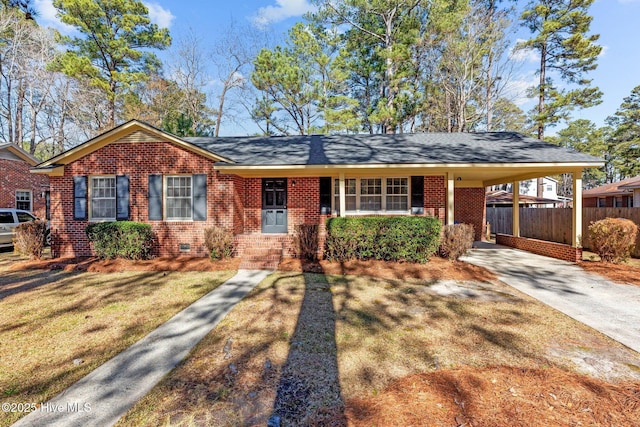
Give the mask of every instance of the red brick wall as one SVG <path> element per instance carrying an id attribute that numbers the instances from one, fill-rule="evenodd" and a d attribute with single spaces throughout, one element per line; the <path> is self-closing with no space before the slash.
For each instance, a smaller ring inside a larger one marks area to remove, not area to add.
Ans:
<path id="1" fill-rule="evenodd" d="M 455 188 L 454 193 L 454 218 L 457 223 L 473 224 L 475 233 L 475 240 L 479 241 L 482 240 L 485 234 L 486 214 L 486 209 L 485 188 Z"/>
<path id="2" fill-rule="evenodd" d="M 110 144 L 66 166 L 64 176 L 60 177 L 51 177 L 51 206 L 53 243 L 52 248 L 54 256 L 84 256 L 92 254 L 84 231 L 88 221 L 73 219 L 73 175 L 130 175 L 130 220 L 150 223 L 157 237 L 155 253 L 162 256 L 179 255 L 179 243 L 187 243 L 191 245 L 190 255 L 203 256 L 208 255 L 204 243 L 204 228 L 214 225 L 238 231 L 242 225 L 242 219 L 236 209 L 241 200 L 242 191 L 235 191 L 236 184 L 242 184 L 242 180 L 230 175 L 221 175 L 212 170 L 212 162 L 206 158 L 181 149 L 170 143 L 158 142 L 154 143 L 120 143 Z M 208 174 L 207 189 L 208 212 L 206 221 L 149 221 L 147 196 L 148 190 L 148 174 Z"/>
<path id="3" fill-rule="evenodd" d="M 515 237 L 510 235 L 496 234 L 496 243 L 502 245 L 507 246 L 545 256 L 572 262 L 582 262 L 582 248 L 575 248 L 569 245 L 558 243 L 534 239 L 522 237 Z"/>
<path id="4" fill-rule="evenodd" d="M 16 201 L 15 194 L 16 190 L 30 190 L 32 194 L 32 210 L 35 215 L 41 218 L 45 218 L 45 199 L 41 194 L 49 189 L 49 177 L 45 175 L 38 175 L 28 172 L 31 166 L 26 162 L 19 160 L 0 159 L 0 208 L 16 208 Z"/>
<path id="5" fill-rule="evenodd" d="M 597 207 L 597 197 L 586 197 L 584 198 L 583 199 L 583 207 Z"/>
<path id="6" fill-rule="evenodd" d="M 444 223 L 446 216 L 446 193 L 445 180 L 443 176 L 424 176 L 424 200 L 425 216 L 433 216 L 439 218 Z"/>

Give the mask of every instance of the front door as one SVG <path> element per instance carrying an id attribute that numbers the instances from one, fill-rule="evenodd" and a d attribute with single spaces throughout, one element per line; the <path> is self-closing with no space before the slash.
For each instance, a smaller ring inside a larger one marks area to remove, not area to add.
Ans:
<path id="1" fill-rule="evenodd" d="M 262 181 L 262 233 L 287 233 L 287 178 L 282 178 L 270 179 L 264 178 Z"/>

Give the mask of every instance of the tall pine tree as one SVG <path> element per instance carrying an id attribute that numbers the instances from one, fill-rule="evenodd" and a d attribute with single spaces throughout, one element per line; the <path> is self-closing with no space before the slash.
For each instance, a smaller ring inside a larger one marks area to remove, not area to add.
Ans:
<path id="1" fill-rule="evenodd" d="M 159 67 L 159 62 L 153 53 L 142 49 L 163 49 L 169 46 L 171 42 L 168 30 L 151 23 L 148 9 L 141 1 L 133 0 L 54 0 L 54 5 L 62 22 L 73 26 L 80 31 L 82 37 L 61 37 L 61 41 L 70 48 L 57 62 L 58 68 L 69 76 L 88 79 L 91 85 L 100 88 L 106 95 L 108 103 L 106 126 L 111 127 L 115 125 L 116 101 L 126 87 L 147 79 L 150 72 Z"/>
<path id="2" fill-rule="evenodd" d="M 611 141 L 613 145 L 613 149 L 621 179 L 640 175 L 640 86 L 636 86 L 631 92 L 629 96 L 624 98 L 622 103 L 614 115 L 608 118 L 607 122 L 613 129 L 611 137 Z"/>
<path id="3" fill-rule="evenodd" d="M 598 88 L 590 86 L 591 80 L 585 79 L 584 75 L 597 67 L 597 58 L 603 48 L 595 43 L 600 35 L 588 35 L 592 18 L 587 11 L 594 0 L 536 0 L 531 2 L 521 16 L 522 24 L 528 27 L 532 34 L 532 38 L 519 44 L 520 48 L 532 49 L 540 55 L 539 74 L 539 83 L 534 92 L 538 98 L 538 105 L 532 120 L 536 123 L 538 139 L 544 139 L 545 126 L 553 126 L 561 120 L 567 120 L 570 112 L 574 107 L 586 108 L 600 103 L 602 94 Z M 578 87 L 571 89 L 562 88 L 554 79 L 556 75 L 566 83 Z"/>

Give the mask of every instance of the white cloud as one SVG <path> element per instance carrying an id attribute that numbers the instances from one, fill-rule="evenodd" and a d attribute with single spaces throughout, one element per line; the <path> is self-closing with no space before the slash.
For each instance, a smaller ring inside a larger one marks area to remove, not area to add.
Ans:
<path id="1" fill-rule="evenodd" d="M 522 106 L 531 101 L 531 98 L 527 97 L 527 90 L 539 84 L 539 77 L 533 72 L 520 75 L 509 81 L 505 88 L 505 97 L 513 102 L 518 106 Z"/>
<path id="2" fill-rule="evenodd" d="M 36 18 L 39 24 L 46 27 L 50 27 L 55 29 L 66 35 L 69 35 L 75 31 L 74 27 L 70 25 L 62 23 L 56 15 L 57 11 L 53 5 L 51 0 L 34 0 L 34 7 L 38 14 Z"/>
<path id="3" fill-rule="evenodd" d="M 76 31 L 74 27 L 63 23 L 60 20 L 56 15 L 57 11 L 53 5 L 51 0 L 34 0 L 34 6 L 38 13 L 37 20 L 42 26 L 51 27 L 61 32 L 62 34 L 69 35 Z M 144 2 L 145 6 L 149 9 L 149 16 L 152 22 L 163 28 L 169 28 L 176 17 L 169 11 L 156 3 L 148 2 Z"/>
<path id="4" fill-rule="evenodd" d="M 609 46 L 603 45 L 602 47 L 601 54 L 600 52 L 599 57 L 601 57 L 605 56 L 606 52 L 609 50 Z"/>
<path id="5" fill-rule="evenodd" d="M 529 48 L 517 48 L 517 45 L 526 40 L 523 39 L 517 39 L 515 44 L 511 50 L 510 55 L 510 59 L 520 62 L 533 62 L 531 63 L 539 62 L 540 56 L 538 52 L 533 49 Z"/>
<path id="6" fill-rule="evenodd" d="M 156 24 L 162 28 L 170 28 L 175 17 L 170 10 L 164 8 L 160 5 L 156 3 L 150 2 L 143 2 L 149 11 L 149 15 L 151 22 Z"/>
<path id="7" fill-rule="evenodd" d="M 275 0 L 277 4 L 259 8 L 256 14 L 252 19 L 256 26 L 263 27 L 275 22 L 279 22 L 288 18 L 302 15 L 316 9 L 313 5 L 309 4 L 307 0 Z"/>

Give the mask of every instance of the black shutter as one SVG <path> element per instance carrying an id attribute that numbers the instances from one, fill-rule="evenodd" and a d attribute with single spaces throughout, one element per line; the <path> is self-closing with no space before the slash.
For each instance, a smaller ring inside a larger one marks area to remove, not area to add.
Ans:
<path id="1" fill-rule="evenodd" d="M 148 176 L 148 216 L 149 220 L 163 220 L 163 204 L 162 206 L 163 198 L 163 179 L 162 175 L 153 174 Z"/>
<path id="2" fill-rule="evenodd" d="M 74 220 L 83 220 L 87 219 L 87 176 L 73 176 L 74 196 Z"/>
<path id="3" fill-rule="evenodd" d="M 424 176 L 411 176 L 411 214 L 424 214 Z"/>
<path id="4" fill-rule="evenodd" d="M 331 187 L 332 177 L 320 177 L 319 189 L 320 197 L 320 214 L 331 214 Z"/>
<path id="5" fill-rule="evenodd" d="M 192 176 L 193 198 L 193 220 L 203 221 L 207 219 L 207 174 L 197 174 Z"/>
<path id="6" fill-rule="evenodd" d="M 130 215 L 129 208 L 130 204 L 129 197 L 129 176 L 125 175 L 116 176 L 116 220 L 128 220 Z"/>

